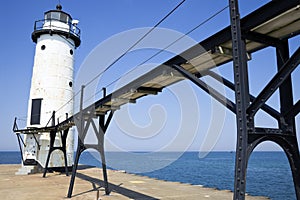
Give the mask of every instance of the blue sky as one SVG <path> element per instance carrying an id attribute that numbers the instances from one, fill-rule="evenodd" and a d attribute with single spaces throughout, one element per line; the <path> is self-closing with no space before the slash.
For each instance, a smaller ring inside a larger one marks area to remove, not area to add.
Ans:
<path id="1" fill-rule="evenodd" d="M 13 120 L 16 116 L 22 119 L 26 119 L 35 45 L 30 38 L 33 30 L 34 21 L 43 18 L 43 13 L 48 10 L 54 9 L 58 1 L 41 1 L 31 0 L 25 1 L 17 0 L 5 1 L 1 9 L 0 15 L 2 20 L 0 35 L 1 40 L 0 53 L 0 78 L 2 89 L 0 120 L 0 150 L 18 150 L 17 140 L 12 131 Z M 144 1 L 132 0 L 122 0 L 100 1 L 96 0 L 84 1 L 61 0 L 63 10 L 71 14 L 73 18 L 80 20 L 79 26 L 82 32 L 82 44 L 75 52 L 75 76 L 85 59 L 96 46 L 116 34 L 136 28 L 152 27 L 181 1 L 167 0 L 163 1 L 159 0 Z M 161 142 L 149 140 L 132 140 L 124 135 L 116 123 L 112 123 L 108 131 L 109 138 L 113 143 L 117 138 L 123 142 L 122 147 L 131 150 L 151 150 L 161 147 L 172 132 L 177 119 L 175 116 L 180 115 L 180 111 L 175 111 L 178 107 L 172 100 L 172 90 L 177 88 L 173 88 L 156 96 L 143 99 L 136 104 L 129 106 L 132 120 L 142 127 L 147 125 L 152 117 L 159 116 L 165 108 L 167 116 L 165 125 L 167 134 Z M 188 0 L 158 27 L 166 28 L 185 33 L 227 5 L 227 1 L 214 0 L 210 1 Z M 252 54 L 253 58 L 249 63 L 250 85 L 251 93 L 257 95 L 270 78 L 274 75 L 276 67 L 275 51 L 271 48 Z M 188 148 L 190 150 L 199 150 L 209 125 L 211 116 L 206 114 L 207 107 L 211 106 L 211 100 L 204 92 L 187 82 L 196 92 L 196 98 L 201 102 L 199 106 L 201 123 L 198 127 L 197 133 L 190 142 Z M 235 149 L 235 116 L 226 110 L 225 122 L 214 150 L 225 150 L 230 151 Z M 229 11 L 225 10 L 213 20 L 198 29 L 189 36 L 196 41 L 200 41 L 212 34 L 229 25 Z M 111 72 L 120 76 L 153 53 L 150 49 L 130 54 L 113 67 Z M 267 2 L 266 0 L 259 1 L 240 1 L 240 15 L 244 16 Z M 259 113 L 256 119 L 257 125 L 274 127 L 274 121 L 270 119 L 263 113 Z M 226 64 L 220 68 L 220 73 L 232 81 L 231 64 Z M 299 100 L 299 79 L 294 78 L 292 83 L 296 86 L 294 93 L 294 101 Z M 257 149 L 262 150 L 278 150 L 275 144 L 265 143 Z M 173 55 L 166 53 L 151 61 L 156 63 L 166 60 Z M 291 53 L 300 45 L 299 36 L 291 41 Z M 278 96 L 274 95 L 268 102 L 278 110 Z M 299 68 L 293 73 L 293 77 L 299 77 Z M 20 127 L 24 127 L 25 123 L 19 120 Z M 299 131 L 299 117 L 297 117 L 297 128 Z M 232 93 L 228 92 L 228 97 L 233 98 Z M 165 107 L 162 111 L 160 106 Z"/>

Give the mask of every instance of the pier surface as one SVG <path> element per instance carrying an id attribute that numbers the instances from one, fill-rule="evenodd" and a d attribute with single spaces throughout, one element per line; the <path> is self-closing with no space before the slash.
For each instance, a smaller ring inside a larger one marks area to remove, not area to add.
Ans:
<path id="1" fill-rule="evenodd" d="M 112 191 L 110 195 L 105 195 L 104 184 L 99 178 L 102 177 L 102 170 L 96 167 L 84 166 L 79 166 L 75 183 L 72 199 L 89 200 L 119 200 L 132 199 L 149 200 L 162 199 L 169 200 L 173 199 L 206 200 L 210 199 L 217 200 L 217 199 L 224 200 L 226 199 L 231 200 L 233 196 L 233 193 L 229 191 L 220 190 L 193 185 L 174 182 L 169 182 L 141 176 L 126 173 L 119 171 L 108 170 L 108 175 L 110 184 L 110 188 Z M 70 180 L 70 176 L 58 173 L 47 173 L 47 178 L 42 178 L 42 174 L 22 175 L 15 175 L 15 173 L 21 165 L 0 165 L 0 200 L 16 200 L 47 199 L 51 200 L 60 199 L 66 199 L 68 189 Z M 262 197 L 245 196 L 247 200 L 252 200 L 256 199 L 260 200 L 268 198 Z"/>

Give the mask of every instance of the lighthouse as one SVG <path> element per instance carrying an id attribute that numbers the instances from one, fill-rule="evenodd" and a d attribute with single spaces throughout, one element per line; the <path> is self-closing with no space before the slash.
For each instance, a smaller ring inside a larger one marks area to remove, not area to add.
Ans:
<path id="1" fill-rule="evenodd" d="M 63 121 L 69 116 L 73 115 L 73 86 L 74 56 L 75 50 L 80 44 L 80 30 L 77 26 L 78 20 L 72 19 L 71 15 L 63 11 L 61 5 L 57 5 L 55 10 L 50 10 L 44 13 L 44 18 L 40 20 L 35 21 L 34 30 L 32 34 L 32 39 L 36 44 L 33 69 L 31 83 L 30 94 L 28 103 L 27 128 L 39 128 L 53 125 Z M 46 160 L 49 150 L 49 142 L 50 138 L 49 133 L 28 134 L 24 136 L 25 145 L 23 155 L 24 162 L 22 168 L 28 168 L 32 171 L 33 168 L 45 168 Z M 51 155 L 50 161 L 47 167 L 54 168 L 65 167 L 64 156 L 61 151 L 54 151 Z M 68 166 L 72 166 L 74 150 L 74 140 L 73 131 L 69 131 L 66 143 L 67 160 Z M 61 137 L 55 137 L 55 145 L 61 145 Z"/>

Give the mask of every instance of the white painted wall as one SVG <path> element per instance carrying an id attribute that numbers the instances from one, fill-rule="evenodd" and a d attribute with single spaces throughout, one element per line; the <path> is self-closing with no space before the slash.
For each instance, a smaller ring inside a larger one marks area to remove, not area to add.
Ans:
<path id="1" fill-rule="evenodd" d="M 55 34 L 52 35 L 48 34 L 43 34 L 38 38 L 36 46 L 33 70 L 29 101 L 28 104 L 28 116 L 27 127 L 42 127 L 46 126 L 51 117 L 54 110 L 56 111 L 56 122 L 61 122 L 66 119 L 66 112 L 70 117 L 73 113 L 73 90 L 68 83 L 73 82 L 74 52 L 75 53 L 74 41 L 63 36 Z M 29 158 L 36 159 L 44 168 L 49 148 L 49 133 L 42 133 L 37 137 L 41 147 L 39 151 L 36 144 L 35 146 L 34 138 L 30 135 L 25 137 L 26 147 L 24 153 L 24 159 Z M 37 99 L 42 98 L 41 111 L 41 121 L 40 125 L 31 125 L 30 122 L 32 99 Z M 52 155 L 48 167 L 59 167 L 64 166 L 64 160 L 63 153 L 57 149 Z M 74 141 L 73 131 L 70 129 L 67 139 L 67 146 L 68 166 L 71 166 L 73 162 L 73 155 L 74 149 L 73 145 Z M 55 143 L 60 146 L 61 144 L 60 137 L 56 137 Z M 41 49 L 44 44 L 45 49 Z M 72 50 L 73 55 L 70 54 Z"/>

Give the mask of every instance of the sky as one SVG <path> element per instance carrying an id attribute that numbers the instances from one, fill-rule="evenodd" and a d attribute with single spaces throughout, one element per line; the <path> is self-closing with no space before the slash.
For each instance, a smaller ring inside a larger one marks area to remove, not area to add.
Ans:
<path id="1" fill-rule="evenodd" d="M 188 81 L 184 81 L 181 85 L 172 86 L 158 95 L 144 98 L 117 111 L 106 135 L 107 150 L 149 151 L 166 150 L 191 150 L 195 151 L 208 149 L 218 151 L 234 151 L 236 138 L 235 117 L 230 111 L 226 111 L 205 93 Z M 43 19 L 44 12 L 55 8 L 58 1 L 53 0 L 43 1 L 29 0 L 25 1 L 17 0 L 10 0 L 1 6 L 0 57 L 0 79 L 2 90 L 0 109 L 0 151 L 11 151 L 18 150 L 17 139 L 12 130 L 14 117 L 18 117 L 19 128 L 24 128 L 27 114 L 27 108 L 31 81 L 35 44 L 30 38 L 35 20 Z M 80 1 L 60 0 L 64 11 L 72 15 L 73 19 L 78 19 L 82 43 L 75 51 L 75 77 L 79 76 L 91 54 L 109 43 L 108 53 L 122 49 L 125 43 L 130 45 L 131 39 L 125 38 L 117 44 L 114 39 L 121 37 L 126 33 L 136 33 L 135 29 L 152 27 L 181 1 L 167 0 L 162 1 L 158 0 L 144 1 L 132 0 Z M 227 6 L 227 1 L 214 0 L 210 1 L 187 0 L 176 11 L 160 24 L 159 28 L 184 34 L 220 10 Z M 267 48 L 252 55 L 253 59 L 249 63 L 250 92 L 256 96 L 276 72 L 275 49 Z M 158 49 L 142 48 L 128 54 L 112 67 L 102 78 L 97 87 L 101 88 L 130 70 L 156 52 Z M 229 25 L 229 12 L 227 8 L 226 10 L 189 35 L 193 41 L 199 42 Z M 240 7 L 241 17 L 246 15 L 269 1 L 261 0 L 259 1 L 240 1 Z M 174 52 L 164 52 L 148 63 L 148 66 L 142 66 L 137 74 L 165 61 L 174 56 Z M 276 127 L 276 122 L 260 111 L 255 119 L 255 123 L 259 126 Z M 300 72 L 298 68 L 293 74 L 294 94 L 294 103 L 300 98 L 299 79 Z M 233 81 L 231 62 L 219 68 L 219 73 Z M 266 142 L 259 146 L 256 150 L 280 150 L 276 144 Z M 290 48 L 291 54 L 300 44 L 298 36 L 290 42 Z M 278 110 L 278 92 L 267 102 Z M 94 62 L 99 65 L 106 59 L 99 54 L 99 59 Z M 234 99 L 233 93 L 227 90 L 226 94 L 230 99 Z M 296 122 L 298 133 L 300 120 L 298 115 Z M 104 65 L 98 68 L 103 69 Z M 134 73 L 129 79 L 133 78 Z"/>

